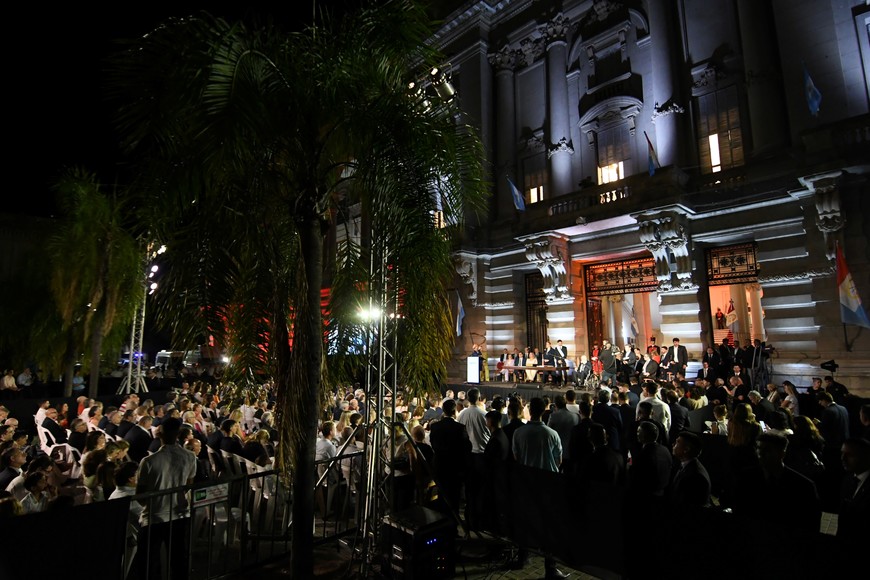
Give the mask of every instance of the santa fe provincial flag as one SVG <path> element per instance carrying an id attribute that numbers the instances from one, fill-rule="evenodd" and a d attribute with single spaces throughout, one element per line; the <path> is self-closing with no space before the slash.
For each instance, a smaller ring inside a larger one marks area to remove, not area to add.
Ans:
<path id="1" fill-rule="evenodd" d="M 837 279 L 839 290 L 841 317 L 843 324 L 848 324 L 866 328 L 870 328 L 870 320 L 862 306 L 855 284 L 846 263 L 842 249 L 838 243 L 836 259 Z"/>
<path id="2" fill-rule="evenodd" d="M 726 323 L 733 334 L 738 331 L 738 316 L 736 312 L 735 312 L 733 299 L 729 300 L 729 304 L 726 315 Z"/>

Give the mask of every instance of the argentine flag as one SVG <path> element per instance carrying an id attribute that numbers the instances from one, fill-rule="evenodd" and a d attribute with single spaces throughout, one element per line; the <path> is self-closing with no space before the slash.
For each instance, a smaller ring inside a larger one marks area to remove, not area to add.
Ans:
<path id="1" fill-rule="evenodd" d="M 461 296 L 458 289 L 456 293 L 457 297 L 457 302 L 458 304 L 456 318 L 456 335 L 461 336 L 462 323 L 465 316 L 465 311 L 461 300 Z"/>
<path id="2" fill-rule="evenodd" d="M 836 259 L 837 279 L 839 290 L 841 317 L 842 323 L 866 328 L 870 328 L 870 320 L 862 306 L 856 287 L 846 263 L 842 249 L 837 243 L 837 254 Z"/>
<path id="3" fill-rule="evenodd" d="M 524 211 L 525 209 L 524 196 L 517 187 L 512 181 L 509 176 L 505 176 L 509 184 L 516 209 L 520 211 Z"/>

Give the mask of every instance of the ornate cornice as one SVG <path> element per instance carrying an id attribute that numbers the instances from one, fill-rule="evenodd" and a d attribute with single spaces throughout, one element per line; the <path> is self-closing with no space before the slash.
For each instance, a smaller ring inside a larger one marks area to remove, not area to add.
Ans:
<path id="1" fill-rule="evenodd" d="M 811 269 L 806 271 L 794 272 L 780 274 L 761 276 L 758 277 L 758 282 L 762 284 L 768 283 L 800 281 L 809 279 L 826 278 L 833 276 L 835 273 L 835 268 L 833 265 L 827 267 Z"/>

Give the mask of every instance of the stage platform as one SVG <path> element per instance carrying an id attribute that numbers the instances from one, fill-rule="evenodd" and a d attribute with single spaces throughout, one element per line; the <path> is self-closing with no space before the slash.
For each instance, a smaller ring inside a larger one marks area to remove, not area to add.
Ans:
<path id="1" fill-rule="evenodd" d="M 526 403 L 533 397 L 549 396 L 551 402 L 556 395 L 563 394 L 571 387 L 577 393 L 584 392 L 583 388 L 570 384 L 561 387 L 546 383 L 511 382 L 491 381 L 490 382 L 472 383 L 467 382 L 459 383 L 448 383 L 442 390 L 442 396 L 449 390 L 456 392 L 467 391 L 472 388 L 477 387 L 488 402 L 498 395 L 502 396 L 505 400 L 513 393 L 518 393 Z"/>

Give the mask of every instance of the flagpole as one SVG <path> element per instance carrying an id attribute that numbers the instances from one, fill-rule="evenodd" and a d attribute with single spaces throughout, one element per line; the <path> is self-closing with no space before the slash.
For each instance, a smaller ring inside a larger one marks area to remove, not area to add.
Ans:
<path id="1" fill-rule="evenodd" d="M 851 352 L 851 346 L 848 341 L 846 325 L 847 324 L 843 323 L 844 339 L 845 347 L 847 352 Z"/>

